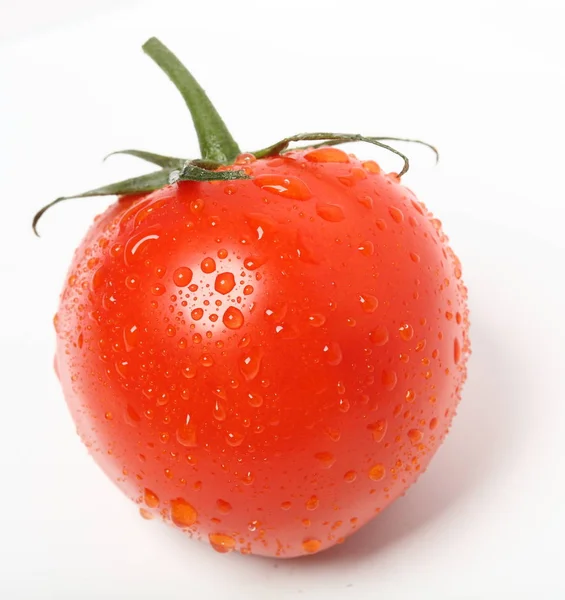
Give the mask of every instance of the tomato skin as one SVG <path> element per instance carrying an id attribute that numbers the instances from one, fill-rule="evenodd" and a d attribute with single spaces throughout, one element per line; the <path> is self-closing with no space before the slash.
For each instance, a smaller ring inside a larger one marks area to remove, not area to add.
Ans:
<path id="1" fill-rule="evenodd" d="M 423 471 L 448 430 L 460 396 L 469 351 L 467 298 L 459 263 L 449 247 L 439 224 L 394 175 L 384 175 L 373 161 L 364 163 L 334 147 L 261 160 L 240 159 L 252 179 L 232 182 L 182 182 L 145 196 L 122 198 L 96 220 L 75 255 L 57 314 L 57 368 L 64 393 L 81 437 L 104 472 L 138 505 L 145 518 L 159 517 L 219 550 L 287 557 L 317 552 L 341 542 L 403 493 Z"/>

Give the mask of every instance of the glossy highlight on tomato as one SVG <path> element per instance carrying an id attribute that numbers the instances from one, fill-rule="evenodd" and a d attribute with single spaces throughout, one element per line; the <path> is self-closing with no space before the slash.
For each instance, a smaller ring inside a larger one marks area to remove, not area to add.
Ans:
<path id="1" fill-rule="evenodd" d="M 245 172 L 246 180 L 179 181 L 150 193 L 124 195 L 97 218 L 74 255 L 55 320 L 57 339 L 56 366 L 65 396 L 81 437 L 97 463 L 138 508 L 143 519 L 159 519 L 219 551 L 289 557 L 315 553 L 342 542 L 405 492 L 424 470 L 447 433 L 459 401 L 469 353 L 467 291 L 461 279 L 461 268 L 438 221 L 394 173 L 387 174 L 373 161 L 363 161 L 331 145 L 290 151 L 258 158 L 246 152 L 219 170 Z"/>

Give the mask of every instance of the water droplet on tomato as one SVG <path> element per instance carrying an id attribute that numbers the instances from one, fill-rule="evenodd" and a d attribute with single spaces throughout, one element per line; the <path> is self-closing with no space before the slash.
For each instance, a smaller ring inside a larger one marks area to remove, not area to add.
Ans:
<path id="1" fill-rule="evenodd" d="M 193 320 L 199 320 L 203 317 L 204 313 L 203 309 L 199 307 L 200 308 L 196 308 L 191 311 L 191 316 Z"/>
<path id="2" fill-rule="evenodd" d="M 212 389 L 214 395 L 223 400 L 227 400 L 227 392 L 225 387 L 223 386 L 217 386 Z"/>
<path id="3" fill-rule="evenodd" d="M 377 219 L 375 222 L 376 226 L 382 231 L 385 231 L 387 228 L 386 222 L 382 219 Z"/>
<path id="4" fill-rule="evenodd" d="M 306 538 L 302 543 L 302 547 L 305 552 L 310 553 L 315 553 L 319 551 L 321 547 L 321 541 L 317 539 L 313 538 Z"/>
<path id="5" fill-rule="evenodd" d="M 304 181 L 296 177 L 279 175 L 280 174 L 264 174 L 258 175 L 253 179 L 254 184 L 262 189 L 279 195 L 283 197 L 298 200 L 308 200 L 313 195 Z"/>
<path id="6" fill-rule="evenodd" d="M 207 353 L 205 353 L 200 356 L 199 361 L 198 361 L 201 366 L 208 368 L 213 366 L 214 365 L 214 361 L 213 356 Z M 194 334 L 197 335 L 199 334 Z"/>
<path id="7" fill-rule="evenodd" d="M 357 476 L 357 474 L 355 471 L 351 470 L 352 471 L 347 471 L 344 475 L 344 480 L 348 482 L 352 482 L 356 480 Z"/>
<path id="8" fill-rule="evenodd" d="M 176 269 L 173 273 L 173 280 L 174 284 L 178 287 L 182 287 L 187 286 L 192 281 L 193 273 L 191 269 L 187 267 L 181 267 Z"/>
<path id="9" fill-rule="evenodd" d="M 92 277 L 90 286 L 93 292 L 101 288 L 106 283 L 107 279 L 106 273 L 106 269 L 102 266 L 94 272 Z M 128 280 L 126 277 L 126 287 Z"/>
<path id="10" fill-rule="evenodd" d="M 260 525 L 260 522 L 256 520 L 249 522 L 248 526 L 248 530 L 252 532 L 256 531 Z"/>
<path id="11" fill-rule="evenodd" d="M 425 348 L 427 343 L 425 339 L 421 340 L 415 345 L 415 351 L 417 352 L 421 351 Z"/>
<path id="12" fill-rule="evenodd" d="M 389 213 L 391 217 L 395 222 L 399 224 L 403 222 L 404 218 L 404 214 L 403 213 L 399 208 L 392 206 L 390 207 L 389 208 Z"/>
<path id="13" fill-rule="evenodd" d="M 151 247 L 160 237 L 157 233 L 153 232 L 152 233 L 142 232 L 129 238 L 125 245 L 124 258 L 127 265 L 132 265 L 138 262 L 144 258 Z"/>
<path id="14" fill-rule="evenodd" d="M 387 327 L 383 325 L 379 325 L 369 333 L 369 338 L 372 343 L 378 346 L 382 346 L 386 344 L 389 340 L 389 333 Z"/>
<path id="15" fill-rule="evenodd" d="M 264 402 L 264 398 L 260 394 L 252 393 L 248 393 L 248 402 L 250 406 L 258 408 L 258 407 L 262 406 Z"/>
<path id="16" fill-rule="evenodd" d="M 186 447 L 197 447 L 197 431 L 195 426 L 192 422 L 188 422 L 180 425 L 177 429 L 176 434 L 177 441 L 182 445 Z"/>
<path id="17" fill-rule="evenodd" d="M 378 307 L 379 303 L 378 299 L 374 296 L 370 294 L 361 294 L 359 298 L 362 308 L 364 312 L 370 314 L 374 312 Z"/>
<path id="18" fill-rule="evenodd" d="M 459 339 L 456 337 L 454 340 L 454 360 L 456 364 L 458 364 L 461 358 L 461 349 Z"/>
<path id="19" fill-rule="evenodd" d="M 243 442 L 246 436 L 236 431 L 227 432 L 225 438 L 227 444 L 231 447 L 239 447 Z"/>
<path id="20" fill-rule="evenodd" d="M 342 209 L 339 205 L 324 203 L 318 203 L 316 206 L 316 211 L 318 215 L 323 219 L 329 222 L 339 222 L 345 220 L 345 214 Z"/>
<path id="21" fill-rule="evenodd" d="M 372 256 L 374 253 L 374 245 L 372 242 L 368 241 L 363 241 L 358 247 L 359 252 L 365 256 Z"/>
<path id="22" fill-rule="evenodd" d="M 374 481 L 379 481 L 383 479 L 384 479 L 386 473 L 385 471 L 385 467 L 381 464 L 375 464 L 369 471 L 369 478 Z"/>
<path id="23" fill-rule="evenodd" d="M 216 264 L 214 259 L 210 257 L 206 257 L 201 263 L 201 269 L 204 273 L 208 274 L 213 273 L 216 269 Z"/>
<path id="24" fill-rule="evenodd" d="M 425 215 L 424 209 L 422 204 L 419 202 L 413 199 L 411 201 L 412 206 L 422 215 Z"/>
<path id="25" fill-rule="evenodd" d="M 341 432 L 339 429 L 331 427 L 326 427 L 325 432 L 332 441 L 337 442 L 341 439 Z"/>
<path id="26" fill-rule="evenodd" d="M 323 315 L 319 313 L 314 313 L 308 317 L 308 322 L 311 326 L 316 327 L 320 327 L 324 325 L 326 321 L 326 317 Z"/>
<path id="27" fill-rule="evenodd" d="M 218 398 L 215 402 L 213 409 L 213 415 L 216 420 L 220 421 L 224 421 L 226 418 L 227 414 L 225 408 L 223 404 Z"/>
<path id="28" fill-rule="evenodd" d="M 244 474 L 241 478 L 241 480 L 244 485 L 252 485 L 255 480 L 255 476 L 252 472 L 248 471 L 248 472 Z"/>
<path id="29" fill-rule="evenodd" d="M 182 498 L 179 498 L 171 500 L 171 520 L 177 527 L 184 528 L 194 525 L 198 517 L 198 514 L 196 510 L 192 505 Z"/>
<path id="30" fill-rule="evenodd" d="M 267 261 L 266 257 L 258 256 L 249 256 L 244 259 L 243 263 L 245 268 L 252 271 L 257 269 L 261 266 Z"/>
<path id="31" fill-rule="evenodd" d="M 368 209 L 372 209 L 373 207 L 373 200 L 371 196 L 366 195 L 362 195 L 357 198 L 357 199 L 359 203 L 363 206 Z"/>
<path id="32" fill-rule="evenodd" d="M 204 207 L 204 200 L 202 199 L 195 199 L 190 202 L 190 210 L 195 214 L 199 214 L 203 211 Z"/>
<path id="33" fill-rule="evenodd" d="M 414 334 L 414 330 L 412 326 L 410 324 L 404 323 L 399 328 L 399 334 L 401 338 L 405 341 L 409 341 L 413 338 Z"/>
<path id="34" fill-rule="evenodd" d="M 342 361 L 343 357 L 340 345 L 336 342 L 330 342 L 323 348 L 324 356 L 325 360 L 328 365 L 333 366 L 338 366 Z"/>
<path id="35" fill-rule="evenodd" d="M 159 296 L 163 295 L 166 291 L 166 289 L 164 285 L 160 283 L 158 283 L 151 286 L 150 290 L 153 295 L 158 296 Z"/>
<path id="36" fill-rule="evenodd" d="M 319 499 L 314 495 L 315 496 L 311 496 L 306 502 L 305 505 L 306 509 L 311 511 L 316 510 L 319 506 Z"/>
<path id="37" fill-rule="evenodd" d="M 432 431 L 433 430 L 437 427 L 438 423 L 438 419 L 435 417 L 434 417 L 430 420 L 429 427 Z"/>
<path id="38" fill-rule="evenodd" d="M 144 501 L 146 505 L 150 508 L 158 508 L 160 504 L 160 500 L 158 496 L 154 492 L 147 488 L 145 488 L 144 493 Z"/>
<path id="39" fill-rule="evenodd" d="M 382 375 L 381 379 L 383 387 L 388 391 L 392 391 L 395 387 L 398 379 L 395 370 L 386 369 L 382 371 Z"/>
<path id="40" fill-rule="evenodd" d="M 140 280 L 138 276 L 134 274 L 130 274 L 126 276 L 125 281 L 125 286 L 130 290 L 134 290 L 138 288 L 140 283 Z M 94 286 L 94 277 L 93 279 L 93 288 Z"/>
<path id="41" fill-rule="evenodd" d="M 246 165 L 254 162 L 257 160 L 255 156 L 253 154 L 249 153 L 240 153 L 236 158 L 234 162 L 234 164 L 239 165 Z"/>
<path id="42" fill-rule="evenodd" d="M 380 419 L 375 422 L 368 425 L 367 428 L 372 434 L 374 441 L 380 443 L 384 438 L 386 434 L 388 427 L 388 422 L 384 419 Z"/>
<path id="43" fill-rule="evenodd" d="M 235 280 L 234 275 L 230 272 L 218 274 L 215 281 L 215 290 L 220 293 L 225 295 L 232 291 L 235 286 Z"/>
<path id="44" fill-rule="evenodd" d="M 238 343 L 238 347 L 240 348 L 244 348 L 248 346 L 249 345 L 251 341 L 251 337 L 248 335 L 244 336 L 243 336 Z"/>
<path id="45" fill-rule="evenodd" d="M 113 420 L 113 414 L 110 412 L 106 412 L 104 416 L 105 416 L 105 419 L 109 421 Z"/>
<path id="46" fill-rule="evenodd" d="M 241 311 L 237 307 L 230 306 L 225 312 L 222 320 L 225 326 L 229 329 L 235 330 L 242 327 L 244 323 L 244 317 Z"/>
<path id="47" fill-rule="evenodd" d="M 239 359 L 239 368 L 246 381 L 251 381 L 258 375 L 261 365 L 263 353 L 259 347 L 251 347 Z"/>
<path id="48" fill-rule="evenodd" d="M 116 371 L 121 377 L 126 378 L 129 376 L 130 370 L 130 364 L 128 360 L 122 359 L 118 359 L 114 365 Z"/>
<path id="49" fill-rule="evenodd" d="M 318 163 L 322 162 L 337 163 L 349 163 L 350 160 L 347 154 L 338 148 L 328 147 L 316 149 L 308 152 L 303 157 L 310 162 Z"/>
<path id="50" fill-rule="evenodd" d="M 219 512 L 223 514 L 228 514 L 232 509 L 232 505 L 228 502 L 222 499 L 219 499 L 216 501 L 216 505 Z"/>
<path id="51" fill-rule="evenodd" d="M 232 537 L 226 534 L 218 533 L 210 533 L 208 537 L 209 537 L 210 544 L 215 551 L 221 553 L 228 553 L 234 550 L 236 546 L 236 540 Z"/>
<path id="52" fill-rule="evenodd" d="M 142 507 L 140 507 L 139 510 L 139 512 L 142 518 L 146 520 L 152 520 L 153 518 L 153 514 L 149 511 L 146 509 Z"/>
<path id="53" fill-rule="evenodd" d="M 362 163 L 363 168 L 364 168 L 369 172 L 374 174 L 378 174 L 381 173 L 381 169 L 379 165 L 374 161 L 373 160 L 369 160 Z"/>
<path id="54" fill-rule="evenodd" d="M 184 363 L 181 368 L 181 372 L 184 377 L 188 379 L 191 379 L 195 377 L 197 372 L 196 368 L 193 364 L 189 363 Z"/>
<path id="55" fill-rule="evenodd" d="M 414 252 L 410 252 L 409 254 L 411 259 L 414 263 L 419 263 L 420 261 L 420 255 Z"/>
<path id="56" fill-rule="evenodd" d="M 337 178 L 339 182 L 347 187 L 353 187 L 356 183 L 358 178 L 352 175 L 347 175 L 345 176 L 338 176 Z"/>
<path id="57" fill-rule="evenodd" d="M 412 445 L 416 445 L 420 443 L 422 440 L 424 436 L 423 432 L 417 429 L 412 429 L 407 432 L 408 436 Z"/>
<path id="58" fill-rule="evenodd" d="M 117 243 L 112 246 L 110 250 L 110 254 L 112 258 L 119 258 L 122 254 L 124 250 L 124 248 L 122 244 Z"/>
<path id="59" fill-rule="evenodd" d="M 334 465 L 336 461 L 336 457 L 330 452 L 324 451 L 326 452 L 319 452 L 314 455 L 316 459 L 324 469 L 330 469 Z"/>

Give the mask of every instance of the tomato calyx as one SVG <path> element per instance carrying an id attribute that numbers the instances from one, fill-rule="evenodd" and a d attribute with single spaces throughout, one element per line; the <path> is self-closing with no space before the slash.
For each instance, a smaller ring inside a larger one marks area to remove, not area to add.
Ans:
<path id="1" fill-rule="evenodd" d="M 290 150 L 289 147 L 290 143 L 304 141 L 316 141 L 320 143 L 292 149 L 295 150 L 312 149 L 354 142 L 364 142 L 373 144 L 389 151 L 397 155 L 402 158 L 404 163 L 402 169 L 398 174 L 399 178 L 409 170 L 409 161 L 408 157 L 396 149 L 382 142 L 389 141 L 396 141 L 414 143 L 426 146 L 434 152 L 436 156 L 436 163 L 439 159 L 439 154 L 437 149 L 432 145 L 426 142 L 419 140 L 406 138 L 379 136 L 365 136 L 357 134 L 317 132 L 315 133 L 302 133 L 287 137 L 273 145 L 262 150 L 251 153 L 258 159 L 284 153 Z"/>
<path id="2" fill-rule="evenodd" d="M 54 205 L 69 199 L 111 195 L 123 196 L 147 193 L 160 189 L 166 185 L 183 181 L 201 182 L 251 179 L 244 169 L 231 169 L 241 151 L 219 114 L 203 89 L 189 71 L 171 51 L 156 38 L 152 36 L 142 47 L 144 51 L 168 76 L 182 96 L 190 112 L 199 141 L 201 158 L 191 160 L 158 154 L 142 150 L 128 149 L 110 153 L 104 160 L 113 155 L 130 155 L 160 167 L 157 171 L 97 188 L 83 193 L 60 197 L 42 207 L 35 215 L 32 222 L 33 232 L 38 235 L 37 224 L 44 213 Z M 354 142 L 366 142 L 390 151 L 403 160 L 403 166 L 398 176 L 404 175 L 409 170 L 409 161 L 406 155 L 386 143 L 390 141 L 409 142 L 423 145 L 431 149 L 436 155 L 436 162 L 439 157 L 436 147 L 416 139 L 380 136 L 365 136 L 358 134 L 316 132 L 312 133 L 302 133 L 287 137 L 267 147 L 252 153 L 257 159 L 275 156 L 295 149 L 316 148 Z M 300 148 L 290 148 L 290 144 L 296 142 L 317 142 Z"/>

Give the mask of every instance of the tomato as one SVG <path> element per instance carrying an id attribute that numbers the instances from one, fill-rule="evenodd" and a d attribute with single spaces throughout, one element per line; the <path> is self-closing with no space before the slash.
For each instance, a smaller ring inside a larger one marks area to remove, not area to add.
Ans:
<path id="1" fill-rule="evenodd" d="M 207 541 L 216 550 L 288 557 L 314 553 L 340 543 L 404 493 L 424 470 L 449 429 L 460 396 L 469 351 L 467 295 L 460 264 L 447 243 L 440 224 L 395 174 L 385 174 L 373 160 L 363 161 L 330 145 L 257 158 L 243 153 L 219 172 L 243 171 L 248 178 L 231 181 L 179 181 L 148 194 L 123 196 L 96 220 L 74 255 L 55 320 L 57 336 L 56 366 L 65 396 L 81 437 L 99 466 L 138 507 L 143 519 L 163 519 L 190 536 Z"/>

